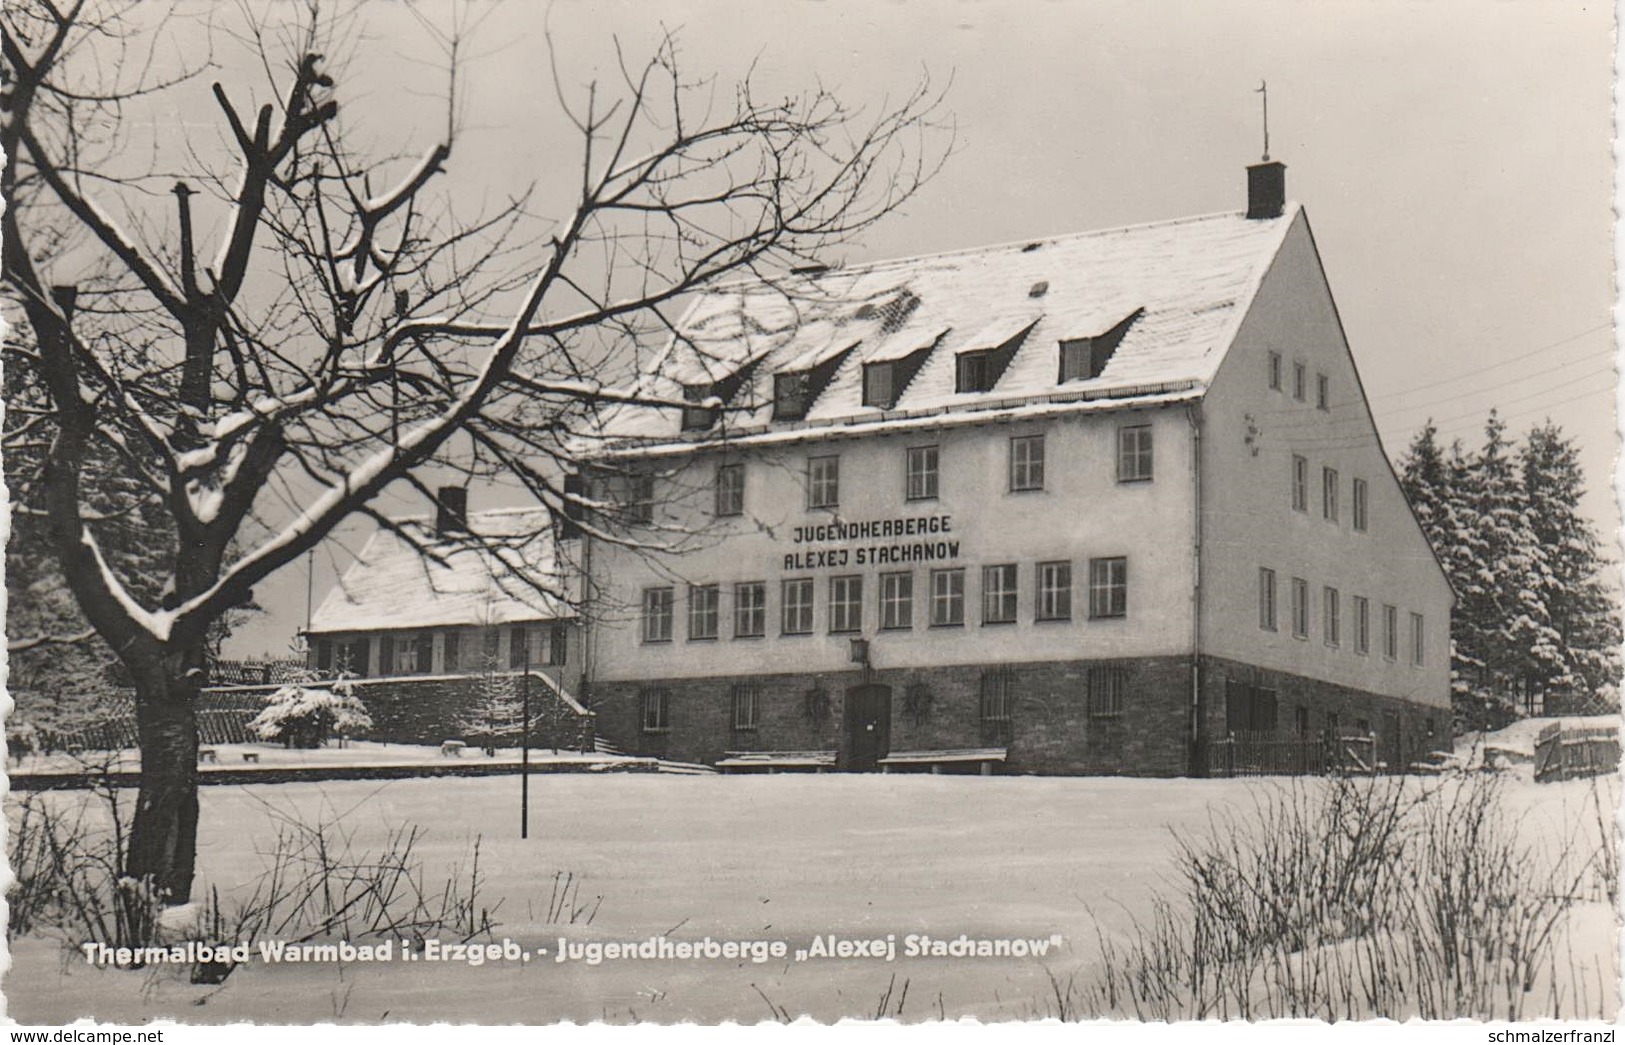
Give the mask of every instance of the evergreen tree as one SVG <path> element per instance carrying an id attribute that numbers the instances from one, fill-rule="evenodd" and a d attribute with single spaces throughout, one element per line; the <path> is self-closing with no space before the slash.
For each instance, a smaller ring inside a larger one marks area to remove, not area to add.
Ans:
<path id="1" fill-rule="evenodd" d="M 1538 681 L 1541 692 L 1570 692 L 1610 710 L 1616 703 L 1621 631 L 1618 604 L 1602 581 L 1603 560 L 1598 537 L 1578 508 L 1585 487 L 1576 446 L 1550 420 L 1530 431 L 1519 456 L 1531 535 L 1541 553 L 1540 568 L 1529 581 L 1544 605 L 1550 627 L 1545 639 L 1533 652 L 1539 666 Z"/>
<path id="2" fill-rule="evenodd" d="M 1621 630 L 1617 601 L 1603 582 L 1599 540 L 1578 509 L 1584 487 L 1575 446 L 1550 422 L 1531 431 L 1521 448 L 1507 441 L 1504 422 L 1492 411 L 1486 423 L 1484 444 L 1476 453 L 1464 454 L 1458 442 L 1445 452 L 1431 420 L 1413 439 L 1400 465 L 1402 486 L 1458 597 L 1452 616 L 1452 697 L 1456 717 L 1463 728 L 1496 728 L 1555 693 L 1574 694 L 1602 709 L 1616 706 Z"/>

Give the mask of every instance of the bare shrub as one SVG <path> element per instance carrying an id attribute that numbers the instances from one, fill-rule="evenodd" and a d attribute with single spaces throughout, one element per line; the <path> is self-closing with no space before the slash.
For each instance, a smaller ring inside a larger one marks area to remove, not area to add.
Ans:
<path id="1" fill-rule="evenodd" d="M 214 888 L 182 933 L 210 944 L 270 939 L 294 942 L 449 936 L 465 941 L 492 933 L 499 903 L 486 900 L 478 837 L 465 858 L 434 877 L 427 872 L 420 852 L 424 831 L 415 825 L 391 825 L 378 846 L 366 849 L 355 842 L 355 827 L 339 815 L 324 816 L 310 822 L 266 804 L 275 835 L 258 849 L 263 869 L 244 889 L 224 897 Z M 170 942 L 160 924 L 163 907 L 155 890 L 120 875 L 128 837 L 129 811 L 114 788 L 87 794 L 27 793 L 12 808 L 9 852 L 14 879 L 9 891 L 8 933 L 58 935 L 73 947 L 91 940 L 123 948 Z M 229 967 L 209 975 L 207 983 L 222 980 Z M 569 921 L 580 917 L 571 907 Z"/>
<path id="2" fill-rule="evenodd" d="M 1087 975 L 1051 976 L 1050 1014 L 1072 1019 L 1131 1015 L 1141 1020 L 1404 1017 L 1502 1019 L 1598 1015 L 1604 996 L 1585 997 L 1567 936 L 1569 917 L 1601 867 L 1617 866 L 1611 830 L 1587 841 L 1525 839 L 1502 799 L 1503 782 L 1481 774 L 1423 782 L 1394 778 L 1298 780 L 1257 792 L 1251 811 L 1219 813 L 1202 834 L 1177 837 L 1174 889 L 1155 896 L 1149 917 L 1135 919 L 1124 939 L 1098 931 L 1099 965 Z"/>

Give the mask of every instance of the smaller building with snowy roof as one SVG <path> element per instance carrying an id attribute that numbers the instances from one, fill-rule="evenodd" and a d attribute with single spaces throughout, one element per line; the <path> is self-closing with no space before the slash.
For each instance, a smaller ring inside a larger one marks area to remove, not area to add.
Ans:
<path id="1" fill-rule="evenodd" d="M 574 541 L 559 542 L 551 515 L 543 509 L 505 509 L 466 513 L 466 491 L 443 487 L 435 519 L 398 519 L 377 529 L 313 614 L 308 632 L 308 665 L 324 676 L 353 678 L 377 725 L 377 739 L 435 743 L 462 735 L 481 678 L 531 676 L 536 696 L 557 702 L 567 715 L 591 718 L 575 696 L 581 679 L 582 635 L 579 620 L 580 573 L 568 559 Z"/>

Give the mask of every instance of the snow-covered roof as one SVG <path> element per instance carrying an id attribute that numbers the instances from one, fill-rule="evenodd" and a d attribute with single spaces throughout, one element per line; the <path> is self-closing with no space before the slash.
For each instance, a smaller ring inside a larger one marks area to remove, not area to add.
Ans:
<path id="1" fill-rule="evenodd" d="M 746 379 L 728 401 L 721 429 L 684 433 L 679 408 L 628 404 L 607 414 L 603 431 L 610 447 L 703 441 L 794 428 L 805 438 L 821 429 L 867 421 L 978 413 L 1027 403 L 1088 402 L 1185 392 L 1199 396 L 1217 370 L 1260 282 L 1300 209 L 1289 204 L 1279 218 L 1254 220 L 1233 212 L 893 261 L 730 284 L 700 295 L 678 326 L 680 333 L 651 363 L 641 379 L 643 394 L 662 401 L 681 401 L 684 391 L 744 373 Z M 852 348 L 801 420 L 773 421 L 774 374 L 808 370 Z M 1060 341 L 1103 336 L 1127 321 L 1127 331 L 1098 377 L 1059 382 Z M 890 407 L 863 406 L 863 364 L 902 358 L 927 347 L 930 354 Z M 1012 359 L 989 391 L 957 392 L 956 356 L 1006 346 L 1017 337 Z"/>
<path id="2" fill-rule="evenodd" d="M 486 547 L 472 547 L 469 535 L 436 537 L 431 521 L 414 519 L 395 521 L 407 537 L 379 528 L 312 616 L 311 633 L 324 633 L 470 625 L 483 626 L 574 617 L 565 599 L 540 592 L 518 572 L 558 593 L 575 593 L 575 572 L 557 558 L 548 513 L 539 509 L 506 509 L 469 514 L 468 533 L 492 539 Z M 431 549 L 434 555 L 425 555 L 418 545 Z"/>

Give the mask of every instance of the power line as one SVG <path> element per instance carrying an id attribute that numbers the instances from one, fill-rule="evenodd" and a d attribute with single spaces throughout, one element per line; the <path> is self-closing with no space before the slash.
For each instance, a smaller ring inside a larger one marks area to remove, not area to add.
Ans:
<path id="1" fill-rule="evenodd" d="M 1504 368 L 1515 364 L 1540 360 L 1540 354 L 1579 340 L 1599 331 L 1612 328 L 1612 323 L 1603 323 L 1576 334 L 1534 349 L 1512 358 L 1477 369 L 1473 376 Z M 1369 402 L 1375 402 L 1405 395 L 1457 382 L 1465 379 L 1461 377 L 1451 377 L 1420 385 L 1414 385 L 1400 390 L 1367 397 Z M 1580 360 L 1574 360 L 1563 364 L 1564 367 Z"/>

